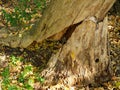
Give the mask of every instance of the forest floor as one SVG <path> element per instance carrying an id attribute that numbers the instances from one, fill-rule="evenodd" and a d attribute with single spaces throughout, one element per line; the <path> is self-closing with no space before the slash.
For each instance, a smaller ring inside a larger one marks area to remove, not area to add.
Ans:
<path id="1" fill-rule="evenodd" d="M 41 43 L 39 43 L 33 42 L 29 47 L 25 48 L 13 48 L 6 46 L 0 46 L 0 90 L 39 90 L 40 87 L 39 87 L 41 83 L 45 83 L 43 82 L 45 81 L 43 77 L 39 76 L 39 74 L 45 67 L 52 54 L 55 54 L 58 50 L 58 49 L 62 47 L 62 42 L 60 41 L 56 41 L 46 40 Z M 120 16 L 114 15 L 109 15 L 109 22 L 108 29 L 109 33 L 108 34 L 108 40 L 109 44 L 108 45 L 110 53 L 109 56 L 111 60 L 111 70 L 113 74 L 113 76 L 109 79 L 108 80 L 106 76 L 104 79 L 105 79 L 104 81 L 99 83 L 99 82 L 95 85 L 90 85 L 90 90 L 120 90 Z M 4 23 L 0 22 L 0 28 L 4 27 Z M 84 87 L 83 89 L 79 89 L 81 90 L 85 90 Z M 68 90 L 70 89 L 66 89 L 64 90 Z M 1 17 L 0 20 L 1 22 Z"/>

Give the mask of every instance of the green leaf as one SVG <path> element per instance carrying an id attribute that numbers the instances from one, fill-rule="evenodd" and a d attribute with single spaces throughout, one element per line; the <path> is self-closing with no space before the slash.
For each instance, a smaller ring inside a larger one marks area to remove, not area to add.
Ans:
<path id="1" fill-rule="evenodd" d="M 25 79 L 23 74 L 22 72 L 19 76 L 18 81 L 22 83 L 24 83 Z"/>
<path id="2" fill-rule="evenodd" d="M 15 86 L 10 86 L 9 85 L 8 90 L 17 90 L 19 89 Z"/>
<path id="3" fill-rule="evenodd" d="M 32 88 L 34 85 L 34 79 L 33 78 L 29 78 L 28 83 Z"/>
<path id="4" fill-rule="evenodd" d="M 45 79 L 41 77 L 37 77 L 37 80 L 42 83 L 44 83 Z"/>
<path id="5" fill-rule="evenodd" d="M 31 85 L 27 84 L 25 84 L 25 86 L 26 90 L 33 90 L 33 87 Z"/>
<path id="6" fill-rule="evenodd" d="M 9 67 L 7 67 L 3 70 L 2 75 L 4 78 L 8 78 L 10 74 L 9 69 Z"/>
<path id="7" fill-rule="evenodd" d="M 3 81 L 2 83 L 6 85 L 10 83 L 9 76 L 10 76 L 9 67 L 6 67 L 3 71 L 2 73 Z"/>

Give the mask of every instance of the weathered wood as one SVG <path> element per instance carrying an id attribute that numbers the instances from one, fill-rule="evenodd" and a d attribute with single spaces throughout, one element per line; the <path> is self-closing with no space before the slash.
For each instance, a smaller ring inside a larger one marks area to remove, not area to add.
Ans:
<path id="1" fill-rule="evenodd" d="M 43 14 L 43 18 L 42 18 L 38 28 L 39 30 L 37 30 L 38 32 L 40 29 L 40 32 L 41 33 L 37 32 L 38 36 L 37 34 L 37 40 L 38 42 L 57 33 L 62 32 L 60 31 L 64 30 L 68 27 L 74 24 L 81 22 L 86 18 L 90 16 L 95 16 L 98 20 L 98 21 L 102 20 L 105 15 L 110 8 L 113 4 L 116 1 L 114 0 L 91 0 L 87 1 L 79 0 L 66 0 L 62 1 L 58 0 L 52 0 L 51 5 L 47 8 L 45 13 Z"/>
<path id="2" fill-rule="evenodd" d="M 61 32 L 70 26 L 74 24 L 76 24 L 83 21 L 86 18 L 90 16 L 95 16 L 98 20 L 98 21 L 102 20 L 104 16 L 113 4 L 116 1 L 114 0 L 87 0 L 89 1 L 83 0 L 63 0 L 65 1 L 57 0 L 51 0 L 51 2 L 50 4 L 44 12 L 44 13 L 39 23 L 35 23 L 37 24 L 31 29 L 32 30 L 26 31 L 22 33 L 22 37 L 18 37 L 21 36 L 21 35 L 15 35 L 9 36 L 2 38 L 0 38 L 0 44 L 7 45 L 13 47 L 22 47 L 24 48 L 31 44 L 34 41 L 40 42 L 41 41 L 58 33 Z"/>
<path id="3" fill-rule="evenodd" d="M 94 17 L 90 17 L 82 22 L 75 30 L 72 35 L 67 42 L 63 47 L 56 55 L 57 56 L 53 56 L 48 63 L 48 68 L 42 72 L 42 74 L 46 79 L 46 85 L 53 84 L 59 84 L 59 83 L 70 87 L 73 86 L 79 86 L 91 84 L 97 80 L 101 73 L 106 72 L 105 70 L 108 69 L 109 62 L 107 50 L 107 17 L 105 18 L 103 22 L 98 22 L 100 23 L 95 22 L 95 18 Z M 48 79 L 48 83 L 47 81 Z"/>

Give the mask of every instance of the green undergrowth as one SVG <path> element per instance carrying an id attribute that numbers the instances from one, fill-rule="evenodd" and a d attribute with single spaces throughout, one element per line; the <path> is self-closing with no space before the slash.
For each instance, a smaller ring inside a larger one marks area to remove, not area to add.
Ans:
<path id="1" fill-rule="evenodd" d="M 2 80 L 1 84 L 2 90 L 39 90 L 41 84 L 43 84 L 45 80 L 41 75 L 40 77 L 40 72 L 45 68 L 47 63 L 51 56 L 53 54 L 57 53 L 57 52 L 62 45 L 61 45 L 60 41 L 59 41 L 46 40 L 41 43 L 33 42 L 29 47 L 25 49 L 17 48 L 12 48 L 5 46 L 4 45 L 3 49 L 0 48 L 1 52 L 3 50 L 4 55 L 2 56 L 6 55 L 7 58 L 5 60 L 6 64 L 3 64 L 2 69 L 0 66 L 0 79 Z M 1 63 L 0 65 L 1 67 Z"/>
<path id="2" fill-rule="evenodd" d="M 8 64 L 5 68 L 1 70 L 0 76 L 2 77 L 2 81 L 1 84 L 2 90 L 34 90 L 36 83 L 39 85 L 45 81 L 44 78 L 43 78 L 40 76 L 38 71 L 40 70 L 29 63 L 25 64 L 23 61 L 24 59 L 20 57 L 16 57 L 13 55 L 9 57 L 11 58 L 10 59 Z"/>
<path id="3" fill-rule="evenodd" d="M 35 19 L 40 17 L 42 15 L 38 15 L 41 14 L 46 6 L 46 0 L 19 0 L 14 3 L 12 3 L 13 6 L 12 7 L 14 8 L 9 11 L 4 9 L 2 9 L 2 19 L 3 19 L 5 24 L 7 25 L 5 26 L 12 27 L 18 27 L 19 25 L 19 28 L 25 27 L 29 27 L 25 25 L 28 24 L 29 24 L 34 21 L 35 21 Z"/>

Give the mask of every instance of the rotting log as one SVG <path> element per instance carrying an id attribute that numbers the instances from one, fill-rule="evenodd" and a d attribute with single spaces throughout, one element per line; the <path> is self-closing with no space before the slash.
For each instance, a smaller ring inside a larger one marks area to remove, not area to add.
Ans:
<path id="1" fill-rule="evenodd" d="M 20 34 L 14 35 L 6 35 L 6 33 L 2 35 L 5 35 L 6 36 L 0 37 L 0 44 L 6 45 L 12 47 L 18 47 L 25 48 L 31 44 L 34 41 L 40 42 L 43 41 L 43 40 L 56 35 L 57 33 L 57 35 L 61 32 L 62 32 L 61 35 L 56 39 L 60 39 L 70 26 L 74 25 L 83 21 L 87 18 L 91 16 L 95 16 L 98 20 L 98 21 L 102 20 L 105 15 L 107 12 L 111 7 L 115 1 L 116 0 L 87 0 L 89 1 L 83 0 L 63 0 L 65 1 L 57 0 L 51 0 L 50 4 L 48 6 L 45 10 L 42 16 L 37 24 L 36 22 L 32 29 L 24 32 L 19 35 Z"/>

